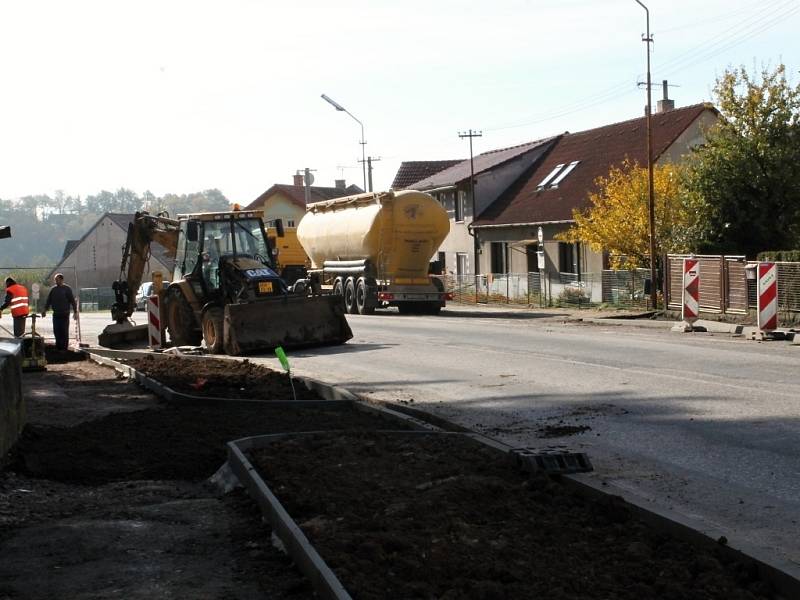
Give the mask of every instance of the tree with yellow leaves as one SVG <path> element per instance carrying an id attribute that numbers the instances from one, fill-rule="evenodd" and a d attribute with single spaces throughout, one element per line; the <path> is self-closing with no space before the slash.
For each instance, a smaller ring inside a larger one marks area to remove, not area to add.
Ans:
<path id="1" fill-rule="evenodd" d="M 597 178 L 595 182 L 598 191 L 589 195 L 591 206 L 585 211 L 573 211 L 574 225 L 567 231 L 556 237 L 564 241 L 583 242 L 596 252 L 608 252 L 612 269 L 634 269 L 649 265 L 648 172 L 636 163 L 625 159 L 621 166 L 612 166 L 608 175 Z M 654 183 L 657 257 L 667 253 L 685 253 L 693 251 L 705 237 L 706 207 L 701 198 L 685 186 L 685 167 L 679 164 L 654 165 Z"/>

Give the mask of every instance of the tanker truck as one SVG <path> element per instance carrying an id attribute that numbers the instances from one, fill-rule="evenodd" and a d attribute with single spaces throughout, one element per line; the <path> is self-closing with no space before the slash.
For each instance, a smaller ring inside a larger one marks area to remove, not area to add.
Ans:
<path id="1" fill-rule="evenodd" d="M 306 282 L 312 295 L 328 293 L 342 296 L 346 312 L 352 314 L 372 314 L 376 308 L 396 307 L 403 314 L 437 314 L 453 295 L 446 291 L 442 280 L 429 275 L 429 262 L 449 232 L 448 214 L 433 197 L 422 192 L 405 191 L 362 194 L 309 204 L 297 228 L 297 237 L 312 262 Z"/>

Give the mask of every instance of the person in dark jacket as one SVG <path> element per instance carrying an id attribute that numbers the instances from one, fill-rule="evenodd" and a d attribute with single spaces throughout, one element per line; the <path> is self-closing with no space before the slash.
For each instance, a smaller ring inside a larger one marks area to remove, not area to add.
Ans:
<path id="1" fill-rule="evenodd" d="M 15 337 L 23 337 L 26 326 L 26 320 L 29 310 L 29 305 L 28 292 L 26 288 L 15 281 L 12 277 L 8 277 L 5 281 L 6 289 L 6 294 L 4 302 L 0 307 L 0 316 L 3 310 L 9 307 L 13 318 L 13 332 Z"/>
<path id="2" fill-rule="evenodd" d="M 50 290 L 45 307 L 42 313 L 42 317 L 45 317 L 48 310 L 52 307 L 53 313 L 52 320 L 57 350 L 68 350 L 69 328 L 69 319 L 70 307 L 73 311 L 73 319 L 77 319 L 78 307 L 71 288 L 65 284 L 63 274 L 57 273 L 54 278 L 56 285 Z"/>

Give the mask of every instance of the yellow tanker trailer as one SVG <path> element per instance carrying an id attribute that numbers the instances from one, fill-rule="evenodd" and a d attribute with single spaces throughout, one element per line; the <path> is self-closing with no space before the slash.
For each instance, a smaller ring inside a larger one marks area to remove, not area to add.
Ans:
<path id="1" fill-rule="evenodd" d="M 352 314 L 370 314 L 377 308 L 396 306 L 401 313 L 436 314 L 453 295 L 446 292 L 441 279 L 429 276 L 429 262 L 449 232 L 449 220 L 446 212 L 431 195 L 415 191 L 368 193 L 310 204 L 297 229 L 298 239 L 311 260 L 308 283 L 315 295 L 327 290 L 343 296 L 346 311 Z"/>

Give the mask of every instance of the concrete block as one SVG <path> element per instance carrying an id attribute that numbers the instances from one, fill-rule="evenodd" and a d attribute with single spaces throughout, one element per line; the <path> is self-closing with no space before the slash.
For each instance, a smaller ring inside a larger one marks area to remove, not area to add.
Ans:
<path id="1" fill-rule="evenodd" d="M 14 340 L 0 340 L 0 462 L 2 462 L 10 448 L 15 444 L 24 426 L 26 418 L 26 408 L 22 391 L 21 354 L 21 342 Z"/>

